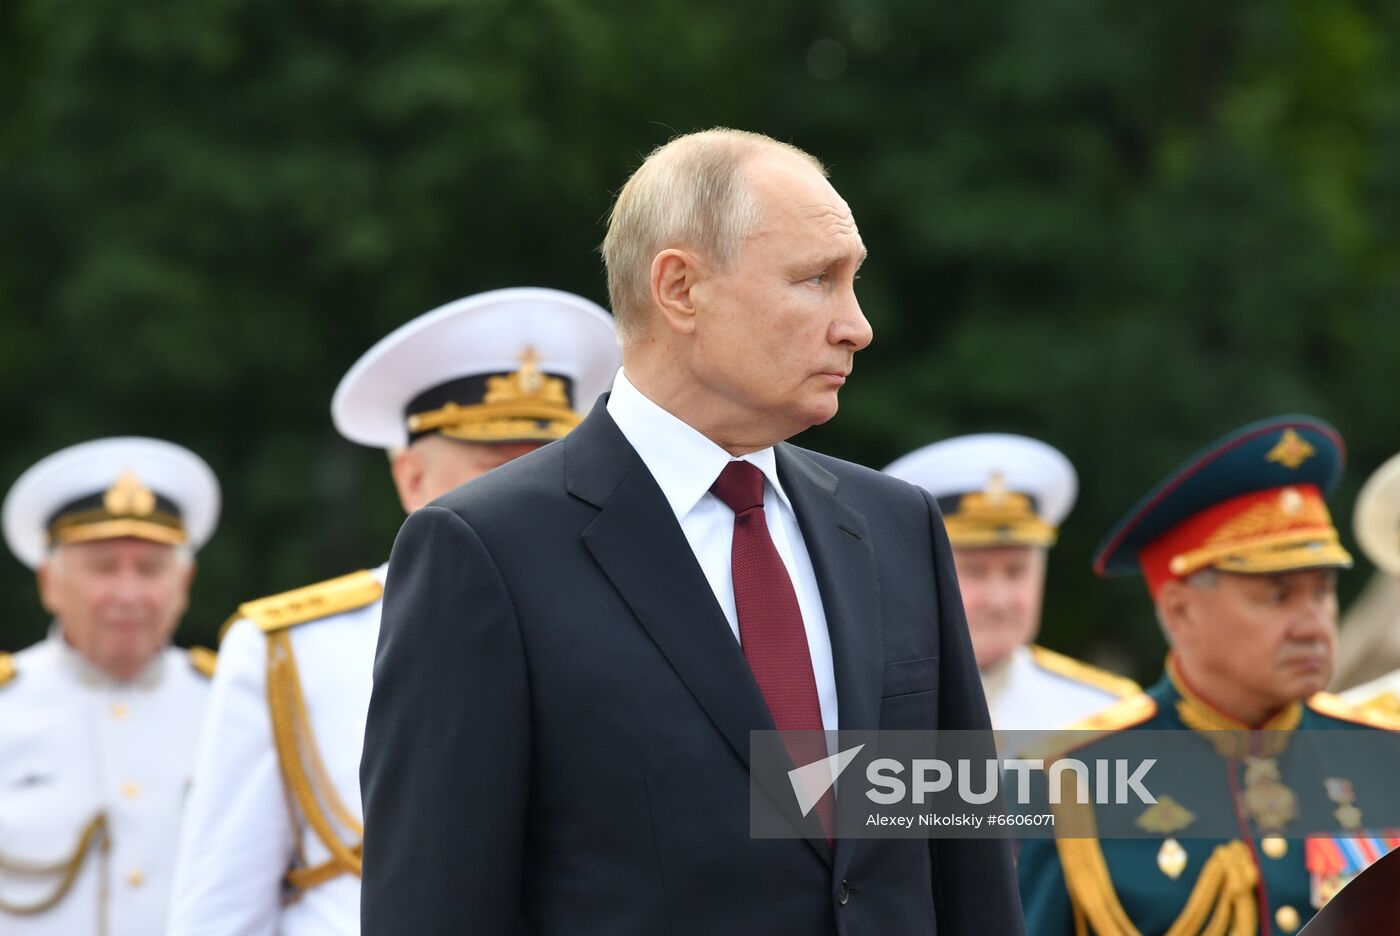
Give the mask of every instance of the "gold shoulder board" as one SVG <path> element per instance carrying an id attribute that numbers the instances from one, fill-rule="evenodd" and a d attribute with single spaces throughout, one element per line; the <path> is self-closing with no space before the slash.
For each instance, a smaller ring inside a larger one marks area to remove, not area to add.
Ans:
<path id="1" fill-rule="evenodd" d="M 1394 708 L 1387 708 L 1386 701 L 1395 704 L 1395 697 L 1389 693 L 1385 693 L 1360 705 L 1354 705 L 1331 693 L 1319 692 L 1308 698 L 1306 705 L 1319 714 L 1360 725 L 1394 731 L 1400 731 L 1400 713 Z"/>
<path id="2" fill-rule="evenodd" d="M 6 652 L 0 652 L 0 686 L 3 686 L 13 680 L 17 674 L 17 669 L 12 655 Z"/>
<path id="3" fill-rule="evenodd" d="M 1155 716 L 1158 711 L 1157 703 L 1143 691 L 1128 696 L 1089 716 L 1058 729 L 1040 744 L 1034 745 L 1022 756 L 1050 760 L 1065 756 L 1104 737 L 1139 725 Z M 1071 738 L 1064 737 L 1064 732 L 1075 732 Z"/>
<path id="4" fill-rule="evenodd" d="M 192 667 L 202 676 L 206 678 L 213 678 L 217 663 L 217 652 L 204 647 L 194 646 L 187 651 L 188 659 Z"/>
<path id="5" fill-rule="evenodd" d="M 1135 681 L 1037 645 L 1031 645 L 1029 649 L 1035 663 L 1045 670 L 1070 680 L 1104 691 L 1121 699 L 1140 693 L 1142 689 Z"/>
<path id="6" fill-rule="evenodd" d="M 1365 712 L 1400 718 L 1400 697 L 1391 691 L 1384 691 L 1365 700 L 1355 704 L 1355 707 Z"/>
<path id="7" fill-rule="evenodd" d="M 1102 710 L 1067 726 L 1064 730 L 1089 731 L 1108 733 L 1136 726 L 1156 715 L 1158 708 L 1156 702 L 1145 693 L 1139 692 L 1126 697 Z"/>
<path id="8" fill-rule="evenodd" d="M 291 627 L 369 605 L 381 598 L 384 589 L 376 576 L 368 571 L 361 571 L 305 587 L 243 604 L 232 619 L 249 618 L 265 633 L 271 633 Z"/>

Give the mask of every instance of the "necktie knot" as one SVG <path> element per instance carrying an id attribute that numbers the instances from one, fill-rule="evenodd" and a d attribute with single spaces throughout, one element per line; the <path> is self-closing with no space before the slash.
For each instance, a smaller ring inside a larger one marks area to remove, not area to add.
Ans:
<path id="1" fill-rule="evenodd" d="M 737 515 L 752 508 L 762 508 L 764 500 L 765 478 L 761 470 L 748 461 L 735 460 L 728 463 L 710 488 L 711 492 Z"/>

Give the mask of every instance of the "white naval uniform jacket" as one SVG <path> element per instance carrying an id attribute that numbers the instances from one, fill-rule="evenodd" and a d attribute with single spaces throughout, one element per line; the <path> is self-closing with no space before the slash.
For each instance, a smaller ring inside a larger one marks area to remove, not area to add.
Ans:
<path id="1" fill-rule="evenodd" d="M 1391 715 L 1400 716 L 1400 670 L 1395 670 L 1383 676 L 1340 693 L 1341 699 L 1358 707 Z"/>
<path id="2" fill-rule="evenodd" d="M 14 870 L 21 865 L 55 865 L 72 857 L 87 825 L 103 814 L 108 841 L 105 852 L 96 840 L 88 849 L 71 889 L 55 907 L 34 915 L 16 915 L 0 908 L 0 935 L 15 936 L 152 936 L 161 932 L 167 912 L 181 814 L 194 761 L 194 753 L 210 681 L 195 670 L 184 650 L 167 648 L 132 682 L 119 682 L 87 663 L 53 629 L 47 639 L 15 655 L 16 676 L 0 689 L 0 905 L 31 907 L 57 892 L 60 874 L 24 875 Z"/>
<path id="3" fill-rule="evenodd" d="M 994 729 L 999 732 L 1045 731 L 1063 728 L 1088 716 L 1137 691 L 1138 687 L 1129 680 L 1078 662 L 1038 647 L 1017 647 L 1007 660 L 989 672 L 982 672 L 983 685 Z M 1080 676 L 1072 675 L 1076 669 L 1092 676 L 1097 684 L 1092 684 Z"/>
<path id="4" fill-rule="evenodd" d="M 298 813 L 294 818 L 278 761 L 267 699 L 267 637 L 252 620 L 240 619 L 223 639 L 184 829 L 168 936 L 340 936 L 359 933 L 360 879 L 347 873 L 305 891 L 284 907 L 282 881 L 299 848 L 307 866 L 319 864 L 331 855 Z M 361 819 L 359 768 L 382 605 L 380 600 L 362 607 L 295 626 L 289 632 L 315 741 L 340 800 Z M 372 571 L 382 584 L 388 566 Z"/>

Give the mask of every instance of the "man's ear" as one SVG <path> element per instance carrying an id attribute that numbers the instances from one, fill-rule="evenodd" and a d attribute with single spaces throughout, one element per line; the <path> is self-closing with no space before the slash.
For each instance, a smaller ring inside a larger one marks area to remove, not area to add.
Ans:
<path id="1" fill-rule="evenodd" d="M 401 503 L 406 513 L 410 513 L 432 500 L 424 495 L 424 480 L 426 473 L 426 465 L 422 453 L 411 445 L 396 452 L 391 459 L 391 474 Z"/>
<path id="2" fill-rule="evenodd" d="M 36 582 L 39 599 L 46 612 L 57 617 L 58 611 L 52 598 L 53 591 L 56 586 L 50 560 L 47 560 L 36 569 Z"/>
<path id="3" fill-rule="evenodd" d="M 1182 580 L 1172 579 L 1163 584 L 1156 598 L 1157 613 L 1162 627 L 1173 644 L 1184 641 L 1190 642 L 1200 624 L 1200 619 L 1194 587 Z"/>
<path id="4" fill-rule="evenodd" d="M 177 617 L 177 629 L 179 619 L 183 617 L 189 606 L 189 600 L 192 590 L 192 586 L 197 574 L 197 564 L 192 557 L 182 573 L 183 580 Z"/>
<path id="5" fill-rule="evenodd" d="M 695 330 L 696 311 L 692 292 L 702 273 L 699 259 L 693 254 L 683 250 L 672 248 L 659 252 L 653 260 L 650 272 L 650 283 L 653 302 L 660 311 L 663 319 L 674 333 L 690 336 Z"/>

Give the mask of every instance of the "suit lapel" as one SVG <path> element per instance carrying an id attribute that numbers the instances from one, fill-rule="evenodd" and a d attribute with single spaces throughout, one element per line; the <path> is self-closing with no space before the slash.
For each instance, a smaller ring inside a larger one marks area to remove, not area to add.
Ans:
<path id="1" fill-rule="evenodd" d="M 836 494 L 837 479 L 795 447 L 783 443 L 776 450 L 780 478 L 793 506 L 816 575 L 831 642 L 838 699 L 839 728 L 843 731 L 865 731 L 878 729 L 883 675 L 883 647 L 877 569 L 865 517 Z M 843 877 L 859 840 L 838 839 L 834 859 L 836 878 Z M 837 808 L 841 812 L 843 803 L 857 804 L 858 794 L 852 782 L 845 797 L 838 795 Z"/>
<path id="2" fill-rule="evenodd" d="M 877 570 L 865 517 L 836 495 L 836 479 L 798 449 L 785 444 L 777 448 L 778 473 L 793 505 L 816 576 L 831 640 L 838 697 L 839 727 L 844 730 L 873 730 L 878 728 L 880 694 L 883 680 L 883 654 Z"/>
<path id="3" fill-rule="evenodd" d="M 566 483 L 571 493 L 599 507 L 598 515 L 581 534 L 585 546 L 682 681 L 747 768 L 749 764 L 750 730 L 776 730 L 749 666 L 660 487 L 608 415 L 603 400 L 565 440 Z M 755 776 L 773 799 L 807 833 L 819 836 L 813 846 L 830 861 L 830 852 L 819 840 L 820 828 L 813 814 L 803 823 L 792 807 L 796 803 L 786 777 Z"/>

